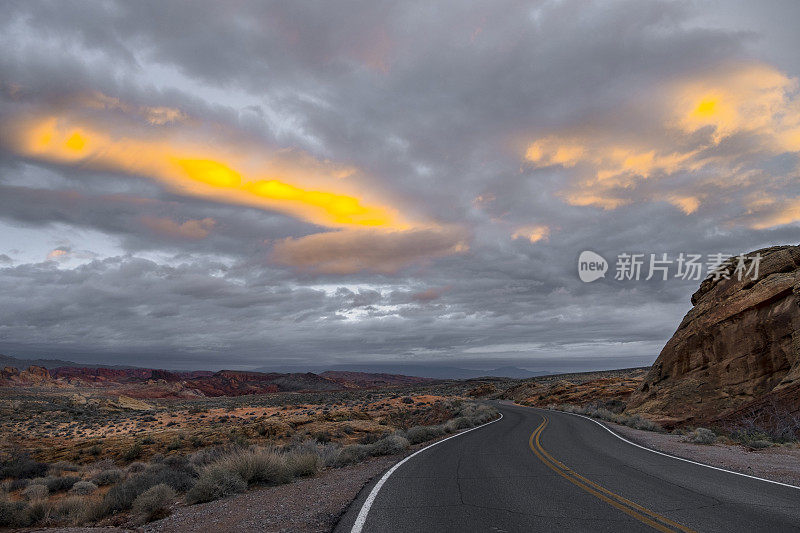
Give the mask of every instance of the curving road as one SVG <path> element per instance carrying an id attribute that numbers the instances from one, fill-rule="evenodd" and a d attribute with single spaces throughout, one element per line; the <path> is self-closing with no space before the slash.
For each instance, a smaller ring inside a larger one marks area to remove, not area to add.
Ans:
<path id="1" fill-rule="evenodd" d="M 408 458 L 387 476 L 365 488 L 337 526 L 336 532 L 419 532 L 638 531 L 769 532 L 800 531 L 800 490 L 698 465 L 648 451 L 621 440 L 594 421 L 565 413 L 500 404 L 496 405 L 504 418 L 441 442 Z"/>

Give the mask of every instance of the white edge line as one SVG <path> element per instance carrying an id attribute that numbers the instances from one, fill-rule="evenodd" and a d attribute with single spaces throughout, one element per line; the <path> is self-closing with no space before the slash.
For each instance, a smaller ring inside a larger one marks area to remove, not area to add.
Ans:
<path id="1" fill-rule="evenodd" d="M 351 530 L 351 533 L 360 533 L 365 524 L 370 509 L 383 485 L 396 470 L 406 462 L 415 456 L 425 451 L 450 439 L 461 436 L 471 431 L 485 427 L 503 418 L 503 414 L 499 413 L 499 418 L 486 423 L 466 430 L 435 442 L 415 452 L 396 464 L 384 474 L 378 482 L 373 488 L 363 504 Z"/>
<path id="2" fill-rule="evenodd" d="M 590 417 L 584 415 L 551 409 L 546 409 L 552 411 L 581 417 L 595 423 L 606 430 L 614 436 L 627 443 L 650 452 L 674 459 L 704 467 L 752 479 L 782 486 L 794 489 L 800 489 L 798 486 L 763 478 L 734 471 L 698 462 L 669 454 L 640 445 L 625 438 L 620 435 L 604 424 Z"/>

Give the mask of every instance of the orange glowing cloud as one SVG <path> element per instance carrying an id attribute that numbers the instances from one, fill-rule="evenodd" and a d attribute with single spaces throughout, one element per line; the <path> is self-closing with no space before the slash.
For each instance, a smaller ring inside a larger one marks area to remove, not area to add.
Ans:
<path id="1" fill-rule="evenodd" d="M 51 116 L 17 123 L 14 148 L 24 156 L 92 169 L 119 172 L 155 178 L 178 192 L 224 202 L 243 204 L 282 212 L 306 221 L 330 227 L 369 226 L 402 229 L 412 227 L 400 215 L 397 209 L 378 203 L 369 202 L 348 191 L 322 190 L 316 187 L 326 183 L 331 188 L 343 189 L 342 178 L 352 174 L 354 170 L 326 164 L 278 157 L 252 161 L 252 156 L 230 147 L 227 151 L 168 138 L 147 139 L 124 135 L 116 136 L 91 125 L 64 117 Z M 238 163 L 249 171 L 237 170 Z"/>
<path id="2" fill-rule="evenodd" d="M 467 250 L 466 240 L 461 231 L 429 221 L 407 217 L 355 168 L 316 159 L 297 150 L 272 150 L 263 146 L 209 141 L 207 128 L 174 109 L 163 107 L 135 107 L 98 93 L 69 100 L 74 107 L 66 113 L 42 113 L 5 121 L 1 138 L 12 151 L 29 158 L 87 170 L 120 173 L 154 179 L 179 194 L 204 198 L 216 202 L 245 205 L 281 213 L 334 230 L 295 239 L 285 239 L 274 244 L 272 257 L 275 262 L 319 272 L 344 273 L 367 270 L 391 273 L 409 264 Z M 160 234 L 185 239 L 203 239 L 209 235 L 217 222 L 209 218 L 178 221 L 166 218 L 144 216 L 141 220 L 142 225 Z M 119 112 L 134 117 L 122 127 L 117 124 Z M 114 120 L 97 119 L 97 111 L 112 111 Z"/>
<path id="3" fill-rule="evenodd" d="M 595 124 L 543 136 L 526 145 L 524 157 L 535 168 L 558 167 L 568 170 L 573 183 L 560 193 L 570 205 L 601 207 L 609 211 L 637 201 L 666 201 L 690 216 L 708 200 L 730 191 L 753 187 L 761 174 L 754 170 L 768 158 L 787 153 L 800 154 L 800 99 L 798 81 L 767 65 L 759 64 L 722 65 L 717 70 L 689 77 L 651 91 L 648 101 L 631 103 L 628 112 L 640 118 L 624 131 L 612 120 L 609 127 Z M 790 207 L 762 224 L 776 225 L 799 220 L 795 209 Z M 736 149 L 728 149 L 726 143 L 736 138 Z M 763 223 L 752 221 L 753 228 Z"/>
<path id="4" fill-rule="evenodd" d="M 526 226 L 518 228 L 512 235 L 512 239 L 524 239 L 534 243 L 548 239 L 550 234 L 550 228 L 545 225 L 536 225 L 534 226 Z"/>

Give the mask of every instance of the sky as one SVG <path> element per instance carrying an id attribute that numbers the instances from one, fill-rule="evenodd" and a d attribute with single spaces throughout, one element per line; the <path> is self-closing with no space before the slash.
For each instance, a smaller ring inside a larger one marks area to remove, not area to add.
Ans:
<path id="1" fill-rule="evenodd" d="M 688 309 L 699 281 L 678 276 L 678 255 L 699 254 L 708 267 L 716 254 L 735 255 L 775 244 L 798 244 L 800 213 L 800 43 L 798 2 L 530 1 L 428 2 L 90 2 L 6 1 L 0 28 L 0 353 L 21 357 L 54 357 L 82 362 L 180 368 L 275 368 L 377 363 L 445 364 L 479 369 L 510 365 L 545 371 L 616 368 L 651 364 Z M 606 276 L 588 283 L 578 277 L 578 257 L 589 249 L 608 261 Z M 620 254 L 643 254 L 642 279 L 615 279 Z M 666 281 L 659 272 L 647 281 L 650 254 L 671 261 Z"/>

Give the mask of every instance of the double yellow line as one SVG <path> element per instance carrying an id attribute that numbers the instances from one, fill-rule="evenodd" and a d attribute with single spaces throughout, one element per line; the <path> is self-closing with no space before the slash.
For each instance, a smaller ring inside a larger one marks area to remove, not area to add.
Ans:
<path id="1" fill-rule="evenodd" d="M 669 519 L 621 496 L 608 490 L 574 471 L 550 455 L 542 446 L 540 442 L 540 437 L 548 422 L 548 418 L 544 416 L 543 421 L 530 436 L 529 443 L 531 449 L 544 464 L 561 476 L 580 488 L 645 524 L 657 530 L 664 532 L 673 532 L 680 531 L 686 533 L 696 533 L 695 531 Z"/>

